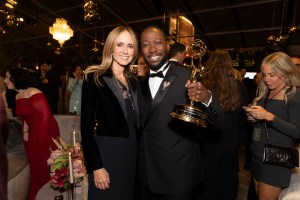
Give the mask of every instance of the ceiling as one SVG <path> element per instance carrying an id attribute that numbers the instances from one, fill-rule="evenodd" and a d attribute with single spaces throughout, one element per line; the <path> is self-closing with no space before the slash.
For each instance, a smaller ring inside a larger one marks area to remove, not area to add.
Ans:
<path id="1" fill-rule="evenodd" d="M 295 0 L 98 0 L 100 16 L 100 20 L 92 24 L 84 21 L 84 17 L 83 0 L 18 0 L 18 4 L 15 9 L 15 14 L 24 18 L 24 22 L 20 23 L 17 27 L 9 27 L 6 23 L 4 16 L 0 12 L 0 26 L 4 28 L 6 33 L 0 36 L 0 65 L 7 65 L 23 59 L 26 62 L 31 63 L 43 57 L 64 58 L 64 61 L 69 60 L 81 59 L 86 61 L 92 57 L 101 55 L 101 41 L 102 43 L 110 30 L 119 25 L 127 25 L 132 27 L 138 36 L 145 27 L 154 24 L 168 29 L 168 21 L 170 17 L 182 15 L 187 17 L 193 24 L 195 28 L 195 38 L 199 38 L 205 42 L 209 50 L 213 50 L 217 48 L 236 49 L 247 49 L 282 48 L 287 49 L 294 54 L 300 55 L 300 3 Z M 49 29 L 58 17 L 65 18 L 70 26 L 74 31 L 74 36 L 64 44 L 61 55 L 56 55 L 53 53 L 55 48 L 59 46 L 49 33 Z M 288 34 L 288 28 L 293 25 L 298 25 L 298 31 L 289 35 L 289 38 L 285 44 L 278 47 L 267 43 L 266 38 L 271 35 L 279 35 L 282 26 L 282 34 Z M 100 52 L 93 52 L 94 42 L 95 36 L 100 43 L 96 43 L 100 48 Z M 1 0 L 3 4 L 7 0 Z"/>

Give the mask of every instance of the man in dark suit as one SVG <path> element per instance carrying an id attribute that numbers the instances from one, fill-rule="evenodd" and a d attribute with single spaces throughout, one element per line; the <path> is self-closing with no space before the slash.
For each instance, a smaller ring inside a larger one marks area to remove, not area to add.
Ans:
<path id="1" fill-rule="evenodd" d="M 183 62 L 186 56 L 186 46 L 184 44 L 177 42 L 175 43 L 170 46 L 169 55 L 170 58 L 169 61 L 181 63 L 179 64 L 183 64 Z"/>
<path id="2" fill-rule="evenodd" d="M 42 74 L 40 78 L 41 78 L 41 85 L 42 83 L 41 89 L 42 91 L 45 95 L 48 101 L 49 106 L 52 113 L 53 114 L 57 114 L 58 112 L 59 91 L 59 89 L 60 85 L 61 87 L 61 81 L 59 71 L 54 68 L 53 67 L 51 61 L 46 61 L 42 63 L 41 68 L 43 68 L 45 70 L 45 74 Z"/>
<path id="3" fill-rule="evenodd" d="M 140 80 L 142 90 L 146 103 L 140 106 L 144 120 L 144 126 L 140 140 L 139 161 L 139 175 L 141 183 L 141 200 L 192 200 L 192 190 L 203 178 L 202 161 L 200 147 L 197 139 L 201 136 L 201 128 L 195 126 L 189 123 L 174 119 L 170 117 L 174 104 L 189 104 L 191 100 L 196 100 L 196 105 L 209 114 L 208 126 L 212 126 L 215 128 L 220 128 L 222 121 L 222 114 L 219 106 L 211 94 L 200 82 L 192 83 L 188 82 L 187 86 L 185 86 L 187 81 L 190 77 L 191 71 L 174 62 L 168 62 L 166 37 L 161 29 L 157 27 L 148 27 L 141 33 L 141 46 L 145 59 L 150 69 L 150 74 Z M 201 103 L 204 102 L 206 106 Z"/>

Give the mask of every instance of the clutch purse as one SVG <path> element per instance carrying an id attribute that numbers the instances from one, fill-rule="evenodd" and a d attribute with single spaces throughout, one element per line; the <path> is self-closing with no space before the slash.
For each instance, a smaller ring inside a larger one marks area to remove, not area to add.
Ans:
<path id="1" fill-rule="evenodd" d="M 273 145 L 269 144 L 265 144 L 264 149 L 263 159 L 263 163 L 266 164 L 274 165 L 287 168 L 292 168 L 299 167 L 299 153 L 297 149 L 291 148 L 287 148 Z"/>
<path id="2" fill-rule="evenodd" d="M 267 126 L 265 122 L 264 125 L 267 137 L 268 143 L 269 144 L 265 144 L 264 149 L 263 160 L 263 164 L 267 164 L 274 165 L 287 168 L 292 168 L 299 167 L 299 153 L 297 149 L 291 148 L 282 147 L 270 144 L 270 141 Z"/>

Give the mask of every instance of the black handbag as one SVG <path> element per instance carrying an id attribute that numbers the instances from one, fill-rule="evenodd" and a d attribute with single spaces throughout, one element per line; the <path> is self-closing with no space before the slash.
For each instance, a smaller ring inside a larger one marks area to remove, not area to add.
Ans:
<path id="1" fill-rule="evenodd" d="M 264 149 L 263 160 L 263 164 L 267 164 L 274 165 L 287 168 L 292 168 L 299 167 L 299 154 L 298 150 L 293 148 L 289 148 L 272 145 L 270 143 L 269 136 L 266 124 L 265 122 L 264 124 L 267 136 L 268 144 L 265 144 Z"/>

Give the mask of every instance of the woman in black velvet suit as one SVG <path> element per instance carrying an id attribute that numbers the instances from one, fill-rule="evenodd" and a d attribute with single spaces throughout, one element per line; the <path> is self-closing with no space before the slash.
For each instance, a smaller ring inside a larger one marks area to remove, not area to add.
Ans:
<path id="1" fill-rule="evenodd" d="M 136 133 L 139 128 L 139 110 L 137 104 L 137 97 L 140 91 L 137 79 L 134 76 L 131 65 L 137 57 L 138 49 L 138 44 L 137 39 L 133 31 L 129 27 L 120 26 L 111 31 L 105 43 L 103 53 L 103 59 L 101 65 L 91 66 L 85 72 L 85 78 L 82 90 L 82 104 L 81 123 L 82 143 L 86 167 L 89 174 L 89 186 L 88 199 L 115 200 L 134 200 L 135 192 L 135 179 L 137 152 L 136 139 Z"/>
<path id="2" fill-rule="evenodd" d="M 202 141 L 204 153 L 205 167 L 205 179 L 202 186 L 200 187 L 201 193 L 198 199 L 221 200 L 232 200 L 236 199 L 238 179 L 238 153 L 239 127 L 246 122 L 246 116 L 243 111 L 242 106 L 247 104 L 247 99 L 245 98 L 247 95 L 246 90 L 240 81 L 239 81 L 234 78 L 233 71 L 232 60 L 228 52 L 223 50 L 216 50 L 211 55 L 206 65 L 214 65 L 211 71 L 203 80 L 204 85 L 213 92 L 221 105 L 224 116 L 224 125 L 222 130 L 213 132 L 211 130 L 202 136 L 204 136 Z"/>

